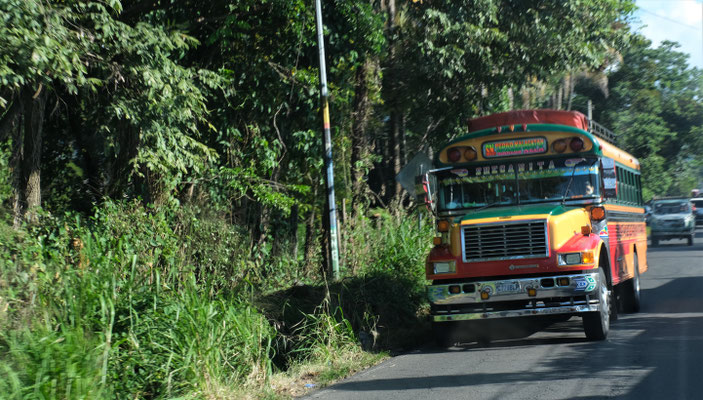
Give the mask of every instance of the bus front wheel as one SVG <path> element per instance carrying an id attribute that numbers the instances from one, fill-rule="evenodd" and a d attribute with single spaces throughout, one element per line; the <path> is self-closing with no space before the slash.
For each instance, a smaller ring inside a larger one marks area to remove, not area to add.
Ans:
<path id="1" fill-rule="evenodd" d="M 599 270 L 599 285 L 597 295 L 599 301 L 600 309 L 599 311 L 585 313 L 583 316 L 583 326 L 587 339 L 594 341 L 606 339 L 609 332 L 610 324 L 610 306 L 611 296 L 610 291 L 607 286 L 606 276 L 603 270 L 603 265 Z"/>

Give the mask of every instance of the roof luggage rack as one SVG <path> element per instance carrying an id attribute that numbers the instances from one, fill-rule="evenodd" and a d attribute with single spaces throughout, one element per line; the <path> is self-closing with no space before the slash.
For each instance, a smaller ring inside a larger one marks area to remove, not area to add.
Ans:
<path id="1" fill-rule="evenodd" d="M 596 136 L 605 140 L 615 145 L 618 145 L 617 137 L 614 132 L 611 131 L 600 124 L 592 120 L 588 119 L 588 127 L 590 132 Z"/>

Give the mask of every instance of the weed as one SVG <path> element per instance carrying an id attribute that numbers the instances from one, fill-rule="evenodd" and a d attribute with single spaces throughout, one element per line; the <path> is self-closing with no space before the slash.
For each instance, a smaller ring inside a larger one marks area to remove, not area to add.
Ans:
<path id="1" fill-rule="evenodd" d="M 307 379 L 323 385 L 378 361 L 384 355 L 362 351 L 394 347 L 393 330 L 422 332 L 417 310 L 424 307 L 422 261 L 427 232 L 415 230 L 415 222 L 386 216 L 374 220 L 362 219 L 345 233 L 347 277 L 331 285 L 313 279 L 302 261 L 274 255 L 270 242 L 250 249 L 243 234 L 215 216 L 196 209 L 147 208 L 133 202 L 105 202 L 89 217 L 74 213 L 42 216 L 42 224 L 15 231 L 0 220 L 0 398 L 239 398 L 249 389 L 261 398 L 295 393 L 266 387 L 283 376 L 295 382 Z M 368 240 L 368 246 L 358 246 L 361 240 Z"/>

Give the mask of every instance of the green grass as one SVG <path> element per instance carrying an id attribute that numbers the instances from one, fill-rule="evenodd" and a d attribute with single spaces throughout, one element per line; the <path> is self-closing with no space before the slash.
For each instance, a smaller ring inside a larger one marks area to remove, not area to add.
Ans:
<path id="1" fill-rule="evenodd" d="M 345 279 L 328 286 L 323 280 L 291 286 L 287 283 L 308 275 L 306 266 L 289 261 L 263 259 L 242 246 L 242 234 L 218 218 L 188 210 L 152 210 L 133 203 L 105 203 L 89 219 L 74 213 L 58 217 L 45 216 L 41 225 L 17 231 L 0 222 L 0 399 L 202 398 L 284 398 L 300 392 L 300 382 L 313 382 L 319 387 L 380 361 L 385 350 L 416 344 L 426 330 L 420 311 L 424 303 L 423 259 L 429 242 L 428 232 L 416 230 L 417 222 L 386 216 L 374 221 L 361 219 L 345 233 Z M 368 246 L 358 246 L 361 240 L 367 240 Z M 288 381 L 289 386 L 274 383 Z"/>

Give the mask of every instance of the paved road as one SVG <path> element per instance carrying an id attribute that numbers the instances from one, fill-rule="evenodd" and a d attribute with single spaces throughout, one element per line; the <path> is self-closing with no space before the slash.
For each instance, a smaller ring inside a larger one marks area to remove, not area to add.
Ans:
<path id="1" fill-rule="evenodd" d="M 445 349 L 430 347 L 396 357 L 329 388 L 312 393 L 308 399 L 381 399 L 385 400 L 404 399 L 583 399 L 621 398 L 626 399 L 703 399 L 703 231 L 699 230 L 694 247 L 690 247 L 682 240 L 665 241 L 658 247 L 649 249 L 649 271 L 642 275 L 642 309 L 641 313 L 623 315 L 613 324 L 608 339 L 602 342 L 586 342 L 579 317 L 552 325 L 528 336 L 494 342 L 487 348 L 473 344 Z"/>

